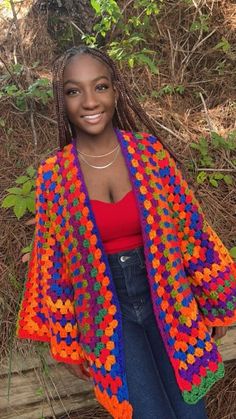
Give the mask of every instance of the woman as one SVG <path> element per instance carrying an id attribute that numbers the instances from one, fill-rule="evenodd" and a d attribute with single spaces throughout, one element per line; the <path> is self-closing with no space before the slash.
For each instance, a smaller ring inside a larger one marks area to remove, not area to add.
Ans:
<path id="1" fill-rule="evenodd" d="M 226 333 L 226 327 L 236 321 L 236 269 L 227 251 L 215 233 L 206 222 L 198 203 L 186 183 L 167 149 L 155 135 L 154 127 L 125 84 L 111 59 L 99 50 L 85 47 L 68 50 L 54 65 L 53 80 L 59 130 L 60 150 L 40 166 L 36 184 L 37 207 L 35 239 L 24 296 L 19 314 L 18 336 L 49 342 L 52 355 L 56 360 L 74 365 L 74 371 L 82 378 L 92 377 L 96 398 L 115 418 L 156 419 L 207 418 L 202 398 L 213 383 L 223 376 L 224 368 L 215 340 Z M 145 126 L 151 134 L 137 132 L 135 118 Z"/>

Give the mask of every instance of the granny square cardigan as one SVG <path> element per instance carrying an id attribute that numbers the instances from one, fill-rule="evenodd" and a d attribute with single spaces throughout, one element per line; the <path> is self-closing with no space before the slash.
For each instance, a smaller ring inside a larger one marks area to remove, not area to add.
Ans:
<path id="1" fill-rule="evenodd" d="M 100 403 L 117 419 L 132 419 L 132 407 L 129 401 L 123 349 L 121 312 L 114 284 L 96 223 L 79 163 L 75 144 L 71 143 L 46 160 L 39 168 L 36 184 L 36 231 L 26 284 L 19 314 L 17 336 L 49 342 L 52 356 L 59 361 L 78 364 L 87 359 L 90 365 L 90 373 L 93 379 L 95 395 Z M 147 271 L 155 317 L 179 387 L 186 403 L 195 404 L 224 373 L 222 359 L 216 344 L 205 326 L 218 326 L 229 325 L 236 321 L 236 267 L 220 239 L 208 224 L 196 199 L 169 154 L 155 137 L 146 133 L 132 133 L 117 130 L 117 136 L 125 159 L 136 198 L 141 221 Z"/>

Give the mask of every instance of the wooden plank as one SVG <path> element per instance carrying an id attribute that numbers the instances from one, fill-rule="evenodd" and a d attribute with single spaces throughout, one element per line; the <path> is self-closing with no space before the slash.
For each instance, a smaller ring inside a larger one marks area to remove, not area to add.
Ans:
<path id="1" fill-rule="evenodd" d="M 0 377 L 4 375 L 9 373 L 9 369 L 13 373 L 23 372 L 28 370 L 37 368 L 41 368 L 42 364 L 42 359 L 48 366 L 55 365 L 59 365 L 50 355 L 47 346 L 45 347 L 41 357 L 38 355 L 40 354 L 35 351 L 34 344 L 32 344 L 32 349 L 30 348 L 29 352 L 24 354 L 19 353 L 15 351 L 12 356 L 11 363 L 9 358 L 2 359 L 0 367 Z"/>
<path id="2" fill-rule="evenodd" d="M 92 384 L 79 379 L 68 372 L 64 365 L 52 362 L 52 364 L 46 372 L 39 368 L 26 370 L 21 362 L 19 369 L 23 367 L 24 371 L 14 372 L 11 377 L 9 400 L 7 395 L 8 381 L 6 373 L 0 379 L 0 418 L 3 419 L 37 419 L 48 416 L 63 414 L 68 411 L 71 412 L 83 408 L 87 408 L 97 405 L 92 388 Z M 28 367 L 31 363 L 28 359 Z M 19 356 L 17 360 L 19 363 Z"/>
<path id="3" fill-rule="evenodd" d="M 85 411 L 98 406 L 97 401 L 93 398 L 85 400 L 84 399 L 80 400 L 77 396 L 63 399 L 63 406 L 61 403 L 54 401 L 52 409 L 47 402 L 43 400 L 39 405 L 30 404 L 32 405 L 23 405 L 16 408 L 11 407 L 11 406 L 3 411 L 1 409 L 1 419 L 38 419 L 55 416 L 63 415 L 67 413 L 69 419 L 71 413 L 76 412 L 80 409 L 82 409 Z"/>
<path id="4" fill-rule="evenodd" d="M 221 339 L 221 343 L 219 346 L 219 350 L 222 356 L 224 361 L 229 361 L 235 359 L 236 359 L 236 325 L 234 326 L 229 328 L 225 337 Z"/>
<path id="5" fill-rule="evenodd" d="M 11 376 L 10 391 L 10 403 L 12 407 L 21 406 L 23 400 L 26 405 L 33 402 L 38 403 L 46 398 L 46 393 L 48 392 L 51 399 L 56 399 L 60 397 L 67 397 L 71 395 L 80 395 L 85 396 L 92 391 L 92 384 L 88 382 L 79 379 L 68 372 L 61 364 L 56 367 L 51 368 L 49 373 L 45 373 L 36 369 L 27 371 L 19 374 L 16 373 Z M 7 398 L 8 378 L 5 377 L 0 380 L 0 403 L 1 409 L 7 408 L 8 403 Z"/>

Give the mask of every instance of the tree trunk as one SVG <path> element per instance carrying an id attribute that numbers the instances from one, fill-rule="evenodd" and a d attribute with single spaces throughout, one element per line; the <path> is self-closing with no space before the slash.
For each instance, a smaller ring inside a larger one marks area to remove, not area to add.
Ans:
<path id="1" fill-rule="evenodd" d="M 95 13 L 90 4 L 90 0 L 49 0 L 47 1 L 37 0 L 32 9 L 33 14 L 46 14 L 48 17 L 48 31 L 53 40 L 56 41 L 57 47 L 57 53 L 71 47 L 83 43 L 82 38 L 83 34 L 92 34 L 94 25 L 97 21 Z"/>

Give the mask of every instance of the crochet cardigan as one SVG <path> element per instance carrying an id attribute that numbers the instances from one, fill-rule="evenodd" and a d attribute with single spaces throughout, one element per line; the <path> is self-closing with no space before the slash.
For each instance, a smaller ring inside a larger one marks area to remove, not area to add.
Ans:
<path id="1" fill-rule="evenodd" d="M 36 231 L 25 289 L 18 317 L 17 336 L 49 342 L 52 356 L 58 361 L 79 364 L 88 359 L 97 399 L 115 419 L 132 419 L 132 408 L 129 399 L 124 359 L 121 312 L 114 284 L 91 206 L 83 176 L 81 171 L 75 143 L 71 143 L 46 160 L 39 168 L 36 184 Z M 222 242 L 206 221 L 197 201 L 173 160 L 156 137 L 145 133 L 133 133 L 116 130 L 117 136 L 128 168 L 140 215 L 148 277 L 155 317 L 179 387 L 186 403 L 195 404 L 224 373 L 223 361 L 217 347 L 206 326 L 218 326 L 229 325 L 236 321 L 236 267 Z"/>

